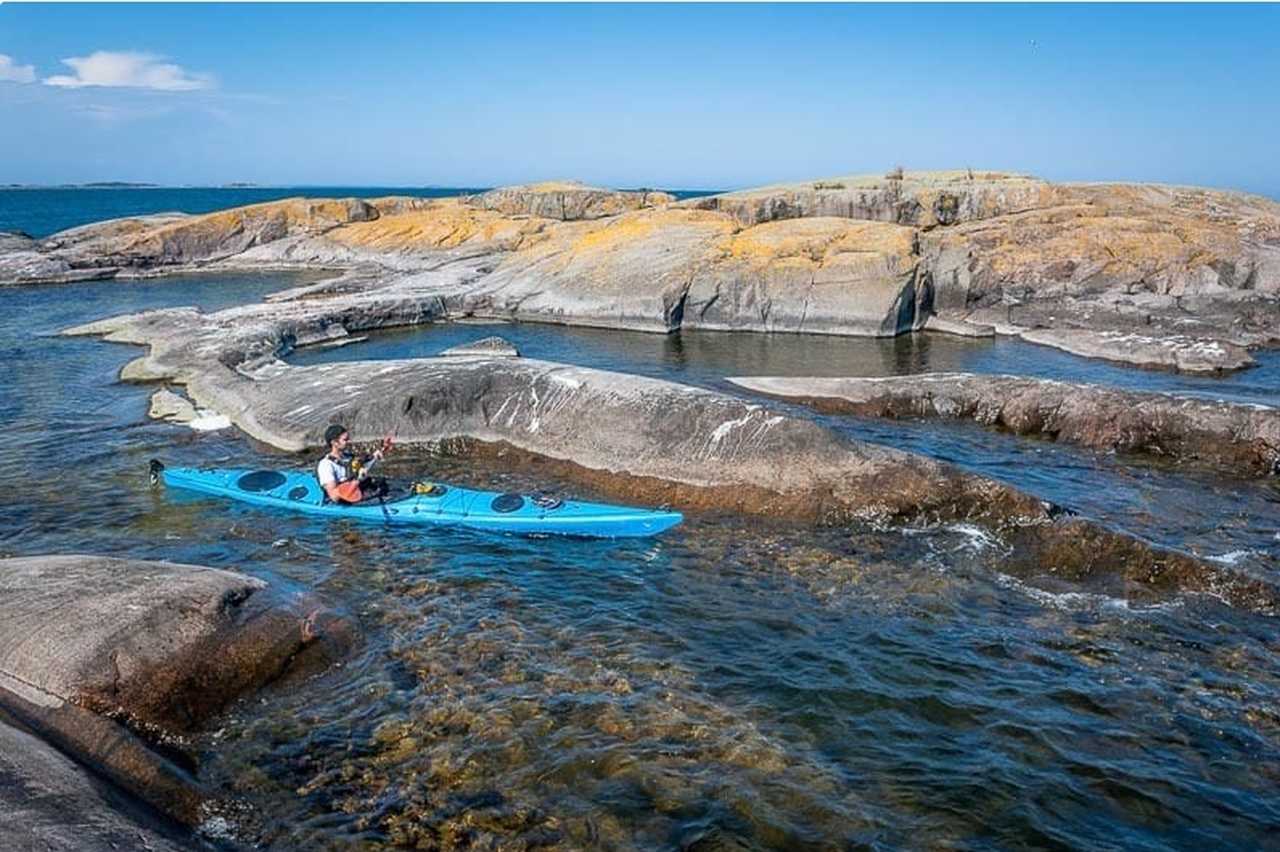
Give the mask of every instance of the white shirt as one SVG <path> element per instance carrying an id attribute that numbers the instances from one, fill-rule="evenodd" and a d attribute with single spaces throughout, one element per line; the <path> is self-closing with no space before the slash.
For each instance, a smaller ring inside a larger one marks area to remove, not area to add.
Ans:
<path id="1" fill-rule="evenodd" d="M 318 462 L 316 474 L 322 487 L 333 485 L 349 480 L 351 476 L 348 468 L 343 461 L 336 461 L 327 454 Z"/>

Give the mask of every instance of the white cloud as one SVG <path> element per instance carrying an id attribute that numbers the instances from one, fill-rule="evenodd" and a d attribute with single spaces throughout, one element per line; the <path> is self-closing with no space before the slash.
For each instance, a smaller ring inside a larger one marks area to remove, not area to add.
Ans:
<path id="1" fill-rule="evenodd" d="M 31 83 L 35 81 L 35 70 L 33 65 L 16 65 L 11 57 L 0 53 L 0 81 L 9 81 L 21 83 Z"/>
<path id="2" fill-rule="evenodd" d="M 75 75 L 56 75 L 43 79 L 46 85 L 74 88 L 94 86 L 141 88 L 166 91 L 187 91 L 212 88 L 216 83 L 212 75 L 189 72 L 177 65 L 163 62 L 164 57 L 146 53 L 99 51 L 85 57 L 72 57 L 61 61 L 74 70 Z"/>

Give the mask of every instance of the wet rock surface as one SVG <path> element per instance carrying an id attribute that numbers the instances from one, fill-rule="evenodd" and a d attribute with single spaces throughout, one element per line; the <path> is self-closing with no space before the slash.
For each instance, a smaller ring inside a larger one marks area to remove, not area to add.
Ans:
<path id="1" fill-rule="evenodd" d="M 294 671 L 318 670 L 347 651 L 354 639 L 350 624 L 307 594 L 281 594 L 261 580 L 226 571 L 187 565 L 75 555 L 0 559 L 0 710 L 178 821 L 195 826 L 205 796 L 188 772 L 179 751 L 186 736 L 237 698 Z"/>
<path id="2" fill-rule="evenodd" d="M 1020 434 L 1039 435 L 1092 448 L 1145 453 L 1179 462 L 1210 464 L 1249 476 L 1267 476 L 1280 472 L 1280 410 L 1257 405 L 1216 402 L 1031 378 L 953 373 L 884 378 L 743 377 L 728 380 L 756 392 L 808 404 L 824 412 L 888 418 L 925 417 L 968 419 Z"/>

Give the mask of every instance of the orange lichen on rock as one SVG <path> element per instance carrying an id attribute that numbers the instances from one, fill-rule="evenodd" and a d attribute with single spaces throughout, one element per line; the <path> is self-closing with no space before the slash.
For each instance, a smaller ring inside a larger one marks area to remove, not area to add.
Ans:
<path id="1" fill-rule="evenodd" d="M 519 247 L 526 238 L 539 234 L 552 220 L 533 217 L 512 218 L 497 212 L 469 206 L 451 199 L 438 201 L 428 206 L 381 216 L 375 220 L 348 224 L 327 234 L 327 238 L 345 246 L 393 252 L 448 249 L 471 243 L 494 243 L 508 249 Z"/>
<path id="2" fill-rule="evenodd" d="M 661 239 L 664 231 L 675 228 L 694 228 L 722 231 L 727 235 L 735 227 L 727 217 L 702 211 L 668 208 L 654 208 L 625 214 L 578 227 L 578 233 L 569 246 L 569 254 L 579 256 L 613 251 L 656 238 Z"/>
<path id="3" fill-rule="evenodd" d="M 1107 215 L 1105 209 L 1066 218 L 1036 212 L 996 226 L 977 229 L 969 235 L 981 249 L 983 262 L 992 273 L 1005 280 L 1023 279 L 1027 284 L 1049 279 L 1061 283 L 1078 283 L 1092 279 L 1129 278 L 1156 292 L 1167 291 L 1215 263 L 1240 251 L 1240 241 L 1233 228 L 1172 215 Z"/>
<path id="4" fill-rule="evenodd" d="M 200 215 L 156 226 L 133 238 L 123 249 L 125 253 L 154 261 L 181 262 L 237 253 L 249 247 L 272 241 L 291 234 L 318 234 L 349 222 L 371 220 L 379 215 L 374 207 L 358 199 L 313 199 L 291 198 Z"/>
<path id="5" fill-rule="evenodd" d="M 799 262 L 819 266 L 833 259 L 837 254 L 868 253 L 906 260 L 914 255 L 914 229 L 886 223 L 858 221 L 831 217 L 818 218 L 778 220 L 744 229 L 725 241 L 722 246 L 725 257 L 758 265 L 769 265 L 781 262 Z"/>

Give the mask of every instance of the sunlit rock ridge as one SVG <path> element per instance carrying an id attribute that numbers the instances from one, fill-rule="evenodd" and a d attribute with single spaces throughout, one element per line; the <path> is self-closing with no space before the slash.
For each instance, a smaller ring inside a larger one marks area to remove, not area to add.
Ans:
<path id="1" fill-rule="evenodd" d="M 51 282 L 232 267 L 360 269 L 359 282 L 342 286 L 347 296 L 388 302 L 434 295 L 448 316 L 481 316 L 664 332 L 682 328 L 888 336 L 924 328 L 971 334 L 1010 333 L 1087 356 L 1192 372 L 1234 369 L 1252 363 L 1246 349 L 1280 341 L 1280 205 L 1262 197 L 1207 189 L 1136 184 L 1061 184 L 1010 173 L 956 171 L 831 178 L 677 201 L 664 192 L 615 192 L 568 182 L 509 187 L 457 198 L 288 199 L 196 216 L 162 215 L 110 221 L 64 231 L 39 242 L 11 236 L 0 242 L 0 283 Z M 445 269 L 462 271 L 446 285 L 422 277 Z"/>

